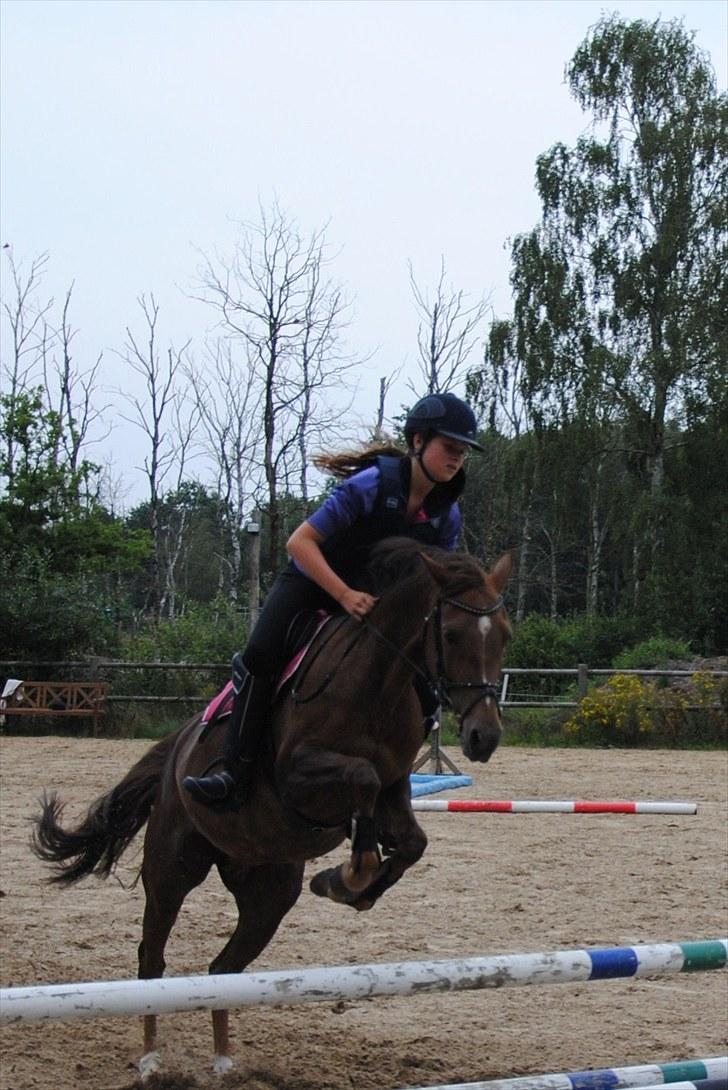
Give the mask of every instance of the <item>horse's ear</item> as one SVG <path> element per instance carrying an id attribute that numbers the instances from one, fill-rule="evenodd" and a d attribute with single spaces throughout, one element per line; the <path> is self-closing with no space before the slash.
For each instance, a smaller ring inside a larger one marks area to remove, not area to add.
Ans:
<path id="1" fill-rule="evenodd" d="M 491 578 L 498 593 L 502 593 L 506 586 L 511 575 L 513 560 L 511 552 L 505 552 L 498 560 L 490 573 Z"/>
<path id="2" fill-rule="evenodd" d="M 447 569 L 432 558 L 421 551 L 420 556 L 435 582 L 441 587 L 446 587 L 449 578 Z"/>

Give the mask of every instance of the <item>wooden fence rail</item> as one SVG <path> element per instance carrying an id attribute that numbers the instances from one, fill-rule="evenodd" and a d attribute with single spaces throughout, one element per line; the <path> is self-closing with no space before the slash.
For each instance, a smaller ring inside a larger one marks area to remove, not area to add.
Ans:
<path id="1" fill-rule="evenodd" d="M 588 692 L 590 678 L 620 675 L 645 677 L 690 678 L 696 671 L 672 669 L 636 669 L 592 668 L 582 662 L 573 668 L 536 668 L 512 667 L 502 671 L 501 703 L 504 708 L 540 708 L 545 709 L 576 708 Z M 77 661 L 42 663 L 25 660 L 2 660 L 0 664 L 0 675 L 27 668 L 34 674 L 62 673 L 91 674 L 86 683 L 111 675 L 116 671 L 208 671 L 225 677 L 229 671 L 229 664 L 209 662 L 140 662 L 96 660 L 90 663 Z M 511 680 L 525 676 L 574 678 L 577 688 L 576 699 L 562 699 L 547 693 L 540 699 L 520 699 L 518 692 L 512 696 Z M 203 705 L 210 699 L 210 695 L 173 695 L 167 696 L 113 693 L 111 684 L 107 684 L 104 700 L 108 704 L 174 704 Z M 728 670 L 704 670 L 705 674 L 715 678 L 728 677 Z"/>

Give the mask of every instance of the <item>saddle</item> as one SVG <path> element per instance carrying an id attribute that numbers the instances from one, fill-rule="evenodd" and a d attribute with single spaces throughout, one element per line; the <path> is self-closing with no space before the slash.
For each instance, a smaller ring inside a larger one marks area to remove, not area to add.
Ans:
<path id="1" fill-rule="evenodd" d="M 283 666 L 274 680 L 273 689 L 273 701 L 277 698 L 299 670 L 316 636 L 333 615 L 322 610 L 316 611 L 306 610 L 298 613 L 293 619 L 287 633 L 282 655 Z M 204 728 L 204 737 L 218 723 L 228 718 L 231 714 L 235 695 L 232 682 L 230 680 L 225 686 L 206 706 L 201 722 Z"/>

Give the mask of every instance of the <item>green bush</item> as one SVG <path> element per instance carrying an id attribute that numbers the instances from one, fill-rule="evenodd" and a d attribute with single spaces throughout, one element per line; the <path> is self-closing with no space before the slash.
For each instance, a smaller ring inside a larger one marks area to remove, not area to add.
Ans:
<path id="1" fill-rule="evenodd" d="M 204 662 L 228 662 L 234 652 L 244 645 L 247 638 L 246 628 L 240 612 L 226 598 L 217 598 L 213 602 L 188 604 L 186 610 L 172 621 L 163 619 L 156 625 L 149 625 L 135 632 L 124 636 L 121 651 L 125 658 L 137 661 Z"/>
<path id="2" fill-rule="evenodd" d="M 655 635 L 637 644 L 633 647 L 622 651 L 614 657 L 612 664 L 615 669 L 623 670 L 634 669 L 648 669 L 663 666 L 670 661 L 689 659 L 692 655 L 689 645 L 683 641 L 659 635 Z"/>
<path id="3" fill-rule="evenodd" d="M 247 638 L 246 626 L 239 611 L 227 600 L 219 599 L 207 604 L 193 604 L 173 621 L 165 620 L 127 635 L 122 640 L 121 655 L 124 660 L 141 664 L 162 662 L 179 663 L 186 662 L 220 664 L 221 669 L 169 670 L 135 668 L 117 672 L 114 676 L 114 690 L 120 694 L 167 696 L 213 696 L 229 676 L 229 663 L 234 652 L 243 646 Z"/>
<path id="4" fill-rule="evenodd" d="M 635 637 L 635 621 L 631 618 L 619 615 L 610 617 L 601 616 L 591 617 L 582 616 L 564 619 L 552 619 L 540 614 L 532 614 L 515 626 L 514 636 L 507 653 L 507 665 L 515 667 L 569 668 L 583 661 L 594 667 L 608 667 L 617 653 Z"/>
<path id="5" fill-rule="evenodd" d="M 590 617 L 582 616 L 565 619 L 552 619 L 540 614 L 531 614 L 522 622 L 514 626 L 514 636 L 508 648 L 504 668 L 574 669 L 581 661 L 593 668 L 605 668 L 611 665 L 612 657 L 634 638 L 635 621 L 625 616 L 603 617 Z M 528 677 L 527 688 L 533 694 L 566 696 L 574 684 L 572 679 L 559 677 L 538 678 L 535 674 Z"/>
<path id="6" fill-rule="evenodd" d="M 116 652 L 118 636 L 114 617 L 116 607 L 108 595 L 103 577 L 62 574 L 53 570 L 43 558 L 28 551 L 20 551 L 12 557 L 0 555 L 0 657 L 47 660 L 64 660 L 91 653 L 112 655 Z"/>

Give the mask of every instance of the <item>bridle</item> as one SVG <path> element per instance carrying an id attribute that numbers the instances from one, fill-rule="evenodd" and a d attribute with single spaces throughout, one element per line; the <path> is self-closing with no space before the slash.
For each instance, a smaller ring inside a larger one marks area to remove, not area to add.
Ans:
<path id="1" fill-rule="evenodd" d="M 436 647 L 436 676 L 435 680 L 439 694 L 444 697 L 451 709 L 455 711 L 449 692 L 454 689 L 476 690 L 477 694 L 465 710 L 457 713 L 461 723 L 477 704 L 483 699 L 492 698 L 499 712 L 499 690 L 497 684 L 489 681 L 477 682 L 460 682 L 450 681 L 447 676 L 444 651 L 442 616 L 442 604 L 449 605 L 468 613 L 481 617 L 491 616 L 504 607 L 504 598 L 500 594 L 495 603 L 487 607 L 477 607 L 457 599 L 446 596 L 439 598 L 434 611 Z"/>
<path id="2" fill-rule="evenodd" d="M 447 675 L 443 635 L 442 606 L 447 605 L 480 617 L 491 616 L 504 607 L 504 598 L 500 594 L 493 605 L 485 607 L 474 606 L 455 598 L 444 595 L 438 599 L 434 608 L 425 618 L 423 628 L 423 643 L 425 643 L 430 622 L 434 623 L 436 657 L 435 673 L 422 668 L 366 617 L 360 623 L 411 667 L 413 671 L 429 685 L 441 705 L 446 705 L 458 715 L 461 728 L 465 718 L 481 700 L 489 698 L 493 700 L 499 712 L 500 708 L 498 684 L 489 681 L 477 682 L 459 682 L 450 680 Z M 449 693 L 455 689 L 476 690 L 477 694 L 463 711 L 456 711 Z"/>
<path id="3" fill-rule="evenodd" d="M 491 616 L 504 607 L 504 598 L 500 594 L 492 606 L 478 607 L 446 595 L 442 595 L 424 619 L 422 631 L 422 644 L 426 645 L 428 628 L 433 622 L 436 660 L 434 674 L 425 664 L 424 669 L 367 617 L 357 622 L 357 632 L 345 649 L 339 662 L 313 692 L 303 695 L 301 690 L 312 664 L 332 637 L 349 618 L 343 616 L 305 665 L 297 684 L 291 689 L 291 698 L 297 704 L 306 704 L 316 699 L 329 685 L 337 671 L 357 643 L 363 632 L 367 631 L 391 650 L 394 655 L 409 666 L 412 671 L 427 684 L 440 705 L 447 705 L 459 717 L 461 730 L 464 719 L 481 700 L 491 698 L 500 711 L 499 692 L 497 684 L 489 681 L 477 682 L 459 682 L 450 680 L 447 675 L 443 634 L 442 607 L 447 605 L 479 617 Z M 456 711 L 449 693 L 455 689 L 474 690 L 477 694 L 464 711 Z"/>

